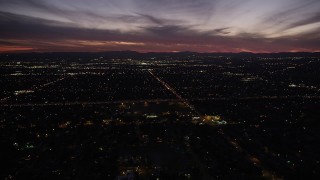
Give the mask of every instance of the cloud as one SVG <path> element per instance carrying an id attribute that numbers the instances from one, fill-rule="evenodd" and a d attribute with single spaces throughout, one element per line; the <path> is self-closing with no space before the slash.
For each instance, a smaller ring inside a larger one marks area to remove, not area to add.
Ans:
<path id="1" fill-rule="evenodd" d="M 117 50 L 161 51 L 186 50 L 209 51 L 239 51 L 243 49 L 260 52 L 289 51 L 295 49 L 307 49 L 314 51 L 319 49 L 319 35 L 320 30 L 317 24 L 320 20 L 320 15 L 316 8 L 320 8 L 318 1 L 312 0 L 287 0 L 279 1 L 271 0 L 260 6 L 261 1 L 255 0 L 238 1 L 234 0 L 205 0 L 201 1 L 193 0 L 142 0 L 104 1 L 94 0 L 90 1 L 80 0 L 76 2 L 57 0 L 53 1 L 45 0 L 14 0 L 8 1 L 0 0 L 0 46 L 15 49 L 23 47 L 46 51 L 68 50 L 73 51 L 85 50 L 86 46 L 90 51 L 105 50 Z"/>
<path id="2" fill-rule="evenodd" d="M 271 13 L 264 15 L 264 17 L 259 24 L 260 27 L 267 29 L 270 33 L 272 37 L 281 36 L 285 35 L 284 31 L 285 32 L 290 29 L 314 23 L 319 22 L 319 13 L 318 9 L 320 8 L 320 1 L 314 0 L 308 0 L 304 1 L 300 0 L 296 0 L 289 3 L 289 2 L 282 8 L 278 8 L 274 9 Z M 303 31 L 298 31 L 297 34 L 305 32 Z M 312 31 L 314 29 L 308 28 Z"/>
<path id="3" fill-rule="evenodd" d="M 319 23 L 320 21 L 320 13 L 318 13 L 313 15 L 312 15 L 301 20 L 295 22 L 289 25 L 288 28 L 293 28 L 301 26 L 309 25 L 310 24 Z"/>
<path id="4" fill-rule="evenodd" d="M 231 28 L 229 27 L 224 27 L 226 28 L 222 28 L 214 29 L 213 32 L 216 32 L 214 33 L 225 35 L 230 34 L 230 31 L 227 31 Z"/>

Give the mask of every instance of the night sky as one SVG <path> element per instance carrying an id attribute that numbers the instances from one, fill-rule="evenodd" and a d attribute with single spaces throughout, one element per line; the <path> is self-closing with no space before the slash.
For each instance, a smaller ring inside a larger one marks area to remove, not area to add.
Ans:
<path id="1" fill-rule="evenodd" d="M 30 51 L 43 52 L 66 51 L 113 51 L 130 50 L 142 52 L 156 52 L 163 51 L 167 52 L 182 51 L 215 52 L 273 52 L 320 51 L 320 0 L 0 0 L 0 52 L 9 52 Z"/>

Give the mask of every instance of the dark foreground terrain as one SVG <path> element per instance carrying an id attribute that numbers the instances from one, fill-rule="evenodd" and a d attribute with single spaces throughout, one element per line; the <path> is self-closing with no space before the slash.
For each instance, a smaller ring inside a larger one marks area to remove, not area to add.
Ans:
<path id="1" fill-rule="evenodd" d="M 0 179 L 150 179 L 320 179 L 320 76 L 320 54 L 244 54 L 151 53 L 141 54 L 131 52 L 103 53 L 0 54 L 0 130 L 1 164 Z"/>

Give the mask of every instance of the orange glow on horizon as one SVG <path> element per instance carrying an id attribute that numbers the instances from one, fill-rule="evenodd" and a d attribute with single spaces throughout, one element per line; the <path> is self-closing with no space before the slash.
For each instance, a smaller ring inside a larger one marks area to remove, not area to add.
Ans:
<path id="1" fill-rule="evenodd" d="M 35 50 L 34 48 L 30 47 L 14 46 L 4 46 L 0 47 L 0 52 L 11 52 L 26 51 L 30 51 Z"/>
<path id="2" fill-rule="evenodd" d="M 224 45 L 219 46 L 212 44 L 195 44 L 179 43 L 181 44 L 163 42 L 163 43 L 148 42 L 130 41 L 110 41 L 88 40 L 55 40 L 48 42 L 41 41 L 35 40 L 11 40 L 12 43 L 18 43 L 29 44 L 25 46 L 7 46 L 9 45 L 0 46 L 0 53 L 30 52 L 94 52 L 117 51 L 135 51 L 141 53 L 156 52 L 160 53 L 162 52 L 171 53 L 186 52 L 186 51 L 202 53 L 239 53 L 243 52 L 254 53 L 267 53 L 290 52 L 320 52 L 320 50 L 316 49 L 299 48 L 291 49 L 279 49 L 277 52 L 272 49 L 261 50 L 261 48 L 250 48 L 232 47 L 228 48 Z"/>

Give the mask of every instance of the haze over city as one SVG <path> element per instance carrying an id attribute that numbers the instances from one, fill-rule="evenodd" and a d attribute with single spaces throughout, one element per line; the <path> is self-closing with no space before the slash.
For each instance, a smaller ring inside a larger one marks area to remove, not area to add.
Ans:
<path id="1" fill-rule="evenodd" d="M 0 0 L 0 52 L 38 52 L 83 51 L 88 52 L 95 51 L 115 51 L 130 50 L 142 52 L 169 52 L 182 51 L 215 52 L 294 52 L 300 51 L 309 52 L 320 51 L 320 0 L 270 0 L 266 1 L 256 0 L 136 0 L 92 0 L 88 1 L 84 0 L 71 1 L 59 0 Z"/>

